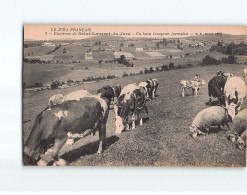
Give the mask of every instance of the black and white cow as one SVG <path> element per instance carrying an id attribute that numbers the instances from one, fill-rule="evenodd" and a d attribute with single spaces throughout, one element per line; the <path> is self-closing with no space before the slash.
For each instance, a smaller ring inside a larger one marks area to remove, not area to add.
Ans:
<path id="1" fill-rule="evenodd" d="M 132 129 L 135 129 L 135 123 L 138 121 L 141 127 L 143 123 L 143 118 L 144 114 L 148 114 L 148 111 L 146 105 L 146 95 L 144 89 L 135 84 L 130 84 L 125 86 L 122 90 L 118 100 L 117 105 L 114 106 L 115 116 L 116 114 L 116 120 L 115 125 L 116 123 L 116 129 L 115 134 L 119 134 L 126 128 L 127 130 L 131 128 L 132 125 Z"/>
<path id="2" fill-rule="evenodd" d="M 104 100 L 98 96 L 92 96 L 90 97 L 84 97 L 79 100 L 69 100 L 57 105 L 52 106 L 48 107 L 44 110 L 37 116 L 31 132 L 24 146 L 24 153 L 23 157 L 24 165 L 35 165 L 46 166 L 50 162 L 54 162 L 55 165 L 66 165 L 66 162 L 58 157 L 59 152 L 62 147 L 68 138 L 82 138 L 90 134 L 90 133 L 98 131 L 99 133 L 99 142 L 100 140 L 98 151 L 97 153 L 101 153 L 103 151 L 106 135 L 106 124 L 108 117 L 109 110 L 108 106 Z M 52 145 L 54 146 L 51 151 L 47 149 Z"/>
<path id="3" fill-rule="evenodd" d="M 100 94 L 100 96 L 105 98 L 109 101 L 107 102 L 109 106 L 113 101 L 113 103 L 114 105 L 116 101 L 114 101 L 115 97 L 116 99 L 117 100 L 121 92 L 121 87 L 120 85 L 112 86 L 108 85 L 106 86 L 105 86 L 101 88 L 97 91 L 97 94 Z"/>
<path id="4" fill-rule="evenodd" d="M 148 100 L 153 99 L 155 97 L 157 90 L 159 84 L 158 79 L 149 79 L 149 80 L 142 82 L 139 83 L 139 86 L 143 88 L 144 88 L 145 92 L 146 92 L 146 96 Z"/>
<path id="5" fill-rule="evenodd" d="M 205 85 L 207 83 L 204 80 L 200 79 L 196 79 L 192 81 L 188 80 L 181 80 L 180 82 L 182 93 L 182 97 L 185 97 L 185 89 L 192 89 L 193 95 L 196 95 L 197 97 L 199 89 L 201 85 Z M 195 78 L 197 78 L 196 76 Z"/>
<path id="6" fill-rule="evenodd" d="M 219 76 L 215 76 L 209 81 L 208 86 L 209 103 L 210 106 L 212 102 L 212 98 L 217 98 L 219 100 L 220 104 L 225 106 L 225 102 L 224 89 L 226 82 L 226 77 L 225 77 L 222 75 L 217 75 Z"/>

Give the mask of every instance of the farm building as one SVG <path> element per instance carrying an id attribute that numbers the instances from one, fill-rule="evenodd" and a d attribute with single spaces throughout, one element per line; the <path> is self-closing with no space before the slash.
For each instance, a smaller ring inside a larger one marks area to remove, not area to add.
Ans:
<path id="1" fill-rule="evenodd" d="M 143 48 L 136 48 L 136 51 L 143 51 Z"/>

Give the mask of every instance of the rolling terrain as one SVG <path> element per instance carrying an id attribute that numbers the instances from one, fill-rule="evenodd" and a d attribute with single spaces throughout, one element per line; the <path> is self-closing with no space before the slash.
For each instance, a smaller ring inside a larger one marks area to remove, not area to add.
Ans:
<path id="1" fill-rule="evenodd" d="M 107 85 L 121 84 L 123 86 L 130 83 L 144 81 L 151 78 L 157 78 L 160 84 L 159 85 L 156 98 L 152 101 L 147 102 L 149 113 L 148 117 L 142 127 L 138 126 L 135 130 L 125 131 L 117 137 L 114 133 L 115 129 L 115 116 L 113 110 L 110 110 L 107 126 L 106 150 L 102 154 L 98 155 L 96 153 L 98 145 L 98 133 L 94 136 L 89 136 L 84 139 L 78 140 L 73 146 L 64 146 L 61 151 L 62 158 L 68 161 L 70 166 L 170 166 L 207 166 L 230 167 L 242 167 L 246 165 L 246 151 L 237 149 L 234 143 L 226 140 L 228 133 L 226 128 L 220 131 L 213 127 L 208 136 L 201 136 L 194 139 L 189 135 L 189 127 L 197 113 L 207 106 L 205 104 L 208 100 L 208 94 L 207 85 L 202 86 L 197 97 L 192 95 L 192 90 L 186 90 L 186 94 L 185 98 L 181 98 L 181 91 L 179 81 L 183 79 L 193 80 L 195 74 L 199 74 L 201 78 L 208 82 L 219 69 L 242 77 L 244 65 L 237 65 L 223 64 L 216 66 L 198 67 L 145 74 L 121 78 L 100 82 L 92 83 L 65 89 L 47 90 L 37 92 L 33 91 L 23 92 L 23 138 L 25 142 L 30 132 L 36 116 L 46 107 L 50 96 L 60 93 L 64 94 L 81 89 L 85 89 L 94 94 L 100 88 Z M 246 101 L 243 106 L 246 107 Z"/>

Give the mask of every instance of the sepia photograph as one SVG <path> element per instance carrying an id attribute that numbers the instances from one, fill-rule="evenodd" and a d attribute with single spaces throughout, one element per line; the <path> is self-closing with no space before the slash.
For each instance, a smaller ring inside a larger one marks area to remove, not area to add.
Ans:
<path id="1" fill-rule="evenodd" d="M 245 26 L 152 26 L 56 25 L 46 25 L 24 24 L 23 29 L 22 96 L 22 158 L 24 166 L 92 166 L 117 167 L 121 166 L 140 167 L 246 167 L 247 105 L 246 95 L 247 73 L 247 39 Z"/>

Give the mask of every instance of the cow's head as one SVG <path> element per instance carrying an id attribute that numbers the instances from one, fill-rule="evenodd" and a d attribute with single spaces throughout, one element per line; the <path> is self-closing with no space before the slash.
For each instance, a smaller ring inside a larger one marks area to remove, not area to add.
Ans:
<path id="1" fill-rule="evenodd" d="M 114 109 L 116 117 L 115 126 L 116 124 L 116 129 L 115 133 L 118 134 L 120 134 L 125 128 L 128 122 L 129 116 L 132 116 L 135 111 L 136 107 L 135 96 L 134 98 L 133 94 L 127 94 L 120 96 L 117 105 L 114 106 Z"/>
<path id="2" fill-rule="evenodd" d="M 237 141 L 237 145 L 239 149 L 242 149 L 246 147 L 246 141 L 240 137 L 238 137 Z"/>
<path id="3" fill-rule="evenodd" d="M 193 124 L 189 127 L 190 134 L 193 138 L 197 137 L 198 133 L 197 127 Z"/>
<path id="4" fill-rule="evenodd" d="M 117 97 L 118 98 L 121 92 L 121 85 L 116 84 L 118 85 L 111 87 L 113 88 L 115 97 Z"/>
<path id="5" fill-rule="evenodd" d="M 226 108 L 228 110 L 228 114 L 231 118 L 232 121 L 235 117 L 237 113 L 237 111 L 238 105 L 233 103 L 232 101 Z"/>

